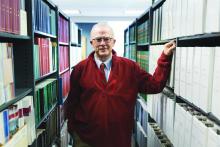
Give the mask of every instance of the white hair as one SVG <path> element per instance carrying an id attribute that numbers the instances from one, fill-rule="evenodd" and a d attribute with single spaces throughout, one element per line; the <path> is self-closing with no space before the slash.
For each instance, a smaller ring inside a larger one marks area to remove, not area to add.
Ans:
<path id="1" fill-rule="evenodd" d="M 96 24 L 92 27 L 90 35 L 90 38 L 93 39 L 92 37 L 92 33 L 98 28 L 107 28 L 111 31 L 108 33 L 110 33 L 113 38 L 114 38 L 114 34 L 113 30 L 111 26 L 104 22 L 100 22 Z"/>

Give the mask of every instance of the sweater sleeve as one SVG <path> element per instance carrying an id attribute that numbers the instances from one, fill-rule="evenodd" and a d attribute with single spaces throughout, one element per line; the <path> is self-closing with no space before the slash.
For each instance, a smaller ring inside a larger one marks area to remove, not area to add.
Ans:
<path id="1" fill-rule="evenodd" d="M 136 73 L 139 75 L 136 75 L 138 83 L 139 92 L 150 94 L 155 94 L 161 92 L 165 86 L 170 73 L 171 68 L 172 56 L 173 55 L 168 56 L 166 55 L 162 52 L 161 56 L 160 57 L 157 62 L 157 66 L 152 76 L 151 74 L 150 74 L 145 71 L 138 66 L 136 70 L 138 71 Z"/>

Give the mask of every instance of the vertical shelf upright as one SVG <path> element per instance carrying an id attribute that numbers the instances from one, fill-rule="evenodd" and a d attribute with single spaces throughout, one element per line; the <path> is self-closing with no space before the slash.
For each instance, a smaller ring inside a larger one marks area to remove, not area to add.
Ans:
<path id="1" fill-rule="evenodd" d="M 124 30 L 124 57 L 129 58 L 129 28 L 128 28 Z"/>
<path id="2" fill-rule="evenodd" d="M 58 66 L 57 62 L 58 58 L 57 33 L 58 35 L 57 28 L 57 16 L 58 10 L 57 6 L 48 0 L 32 0 L 32 20 L 33 26 L 32 30 L 33 34 L 32 46 L 33 54 L 33 64 L 34 75 L 33 73 L 34 81 L 34 97 L 35 113 L 36 131 L 37 137 L 35 141 L 32 145 L 33 147 L 42 146 L 51 146 L 58 143 L 57 137 L 59 133 L 58 122 L 58 78 L 57 74 L 58 70 Z"/>
<path id="3" fill-rule="evenodd" d="M 132 61 L 136 61 L 136 55 L 137 43 L 136 41 L 137 37 L 136 39 L 137 35 L 137 28 L 136 30 L 137 25 L 137 21 L 136 20 L 129 26 L 128 31 L 129 29 L 129 59 L 134 60 Z"/>

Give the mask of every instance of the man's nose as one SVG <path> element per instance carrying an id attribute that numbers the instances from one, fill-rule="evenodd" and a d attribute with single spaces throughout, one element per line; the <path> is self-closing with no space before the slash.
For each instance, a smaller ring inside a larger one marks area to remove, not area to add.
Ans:
<path id="1" fill-rule="evenodd" d="M 100 43 L 101 44 L 105 44 L 106 43 L 102 37 Z"/>

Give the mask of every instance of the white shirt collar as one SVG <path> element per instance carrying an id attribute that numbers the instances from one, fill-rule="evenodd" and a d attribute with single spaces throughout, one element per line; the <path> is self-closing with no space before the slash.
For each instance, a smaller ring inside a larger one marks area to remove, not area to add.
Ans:
<path id="1" fill-rule="evenodd" d="M 95 53 L 94 55 L 94 59 L 99 69 L 101 67 L 99 66 L 103 63 L 104 63 L 108 71 L 109 70 L 111 69 L 112 59 L 112 53 L 110 57 L 111 58 L 109 58 L 104 62 L 101 61 L 96 55 Z"/>

